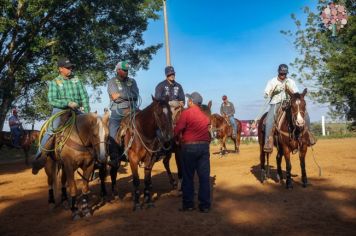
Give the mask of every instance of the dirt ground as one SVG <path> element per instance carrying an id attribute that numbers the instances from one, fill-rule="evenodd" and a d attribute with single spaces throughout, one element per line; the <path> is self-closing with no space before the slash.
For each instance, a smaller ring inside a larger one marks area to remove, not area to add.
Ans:
<path id="1" fill-rule="evenodd" d="M 301 185 L 299 160 L 297 154 L 292 157 L 292 174 L 295 188 L 287 191 L 284 186 L 275 182 L 276 168 L 274 154 L 270 163 L 272 167 L 271 179 L 263 185 L 259 181 L 259 157 L 257 144 L 242 144 L 240 154 L 230 154 L 222 158 L 213 153 L 217 151 L 217 146 L 211 146 L 211 177 L 213 205 L 211 213 L 190 212 L 184 213 L 177 211 L 181 204 L 181 198 L 173 195 L 161 161 L 155 165 L 153 173 L 153 185 L 155 208 L 133 212 L 131 195 L 132 187 L 129 167 L 121 168 L 118 183 L 121 199 L 111 201 L 102 206 L 93 204 L 95 209 L 92 217 L 72 221 L 70 211 L 58 207 L 52 211 L 48 210 L 46 177 L 43 170 L 36 176 L 32 175 L 31 170 L 22 162 L 0 163 L 0 235 L 162 235 L 308 235 L 356 235 L 356 138 L 344 139 L 320 140 L 314 148 L 314 156 L 322 171 L 320 177 L 318 168 L 314 161 L 311 150 L 308 151 L 306 167 L 310 185 L 305 189 Z M 91 201 L 97 202 L 100 184 L 95 180 L 91 185 L 92 192 Z M 173 171 L 176 169 L 172 158 Z M 283 170 L 285 165 L 283 160 Z"/>

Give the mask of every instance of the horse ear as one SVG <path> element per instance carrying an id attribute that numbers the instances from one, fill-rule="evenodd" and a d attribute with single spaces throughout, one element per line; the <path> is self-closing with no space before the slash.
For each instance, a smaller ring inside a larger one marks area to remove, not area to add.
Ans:
<path id="1" fill-rule="evenodd" d="M 212 101 L 210 100 L 208 103 L 208 108 L 211 110 L 212 105 Z"/>
<path id="2" fill-rule="evenodd" d="M 156 99 L 151 93 L 152 101 L 156 101 Z"/>
<path id="3" fill-rule="evenodd" d="M 110 115 L 109 111 L 105 111 L 104 116 L 103 114 L 102 120 L 105 125 L 107 125 L 109 120 L 109 115 Z"/>
<path id="4" fill-rule="evenodd" d="M 294 93 L 287 85 L 286 87 L 286 91 L 289 96 L 292 97 Z"/>
<path id="5" fill-rule="evenodd" d="M 304 97 L 305 96 L 307 92 L 307 88 L 306 87 L 303 91 L 302 96 Z"/>

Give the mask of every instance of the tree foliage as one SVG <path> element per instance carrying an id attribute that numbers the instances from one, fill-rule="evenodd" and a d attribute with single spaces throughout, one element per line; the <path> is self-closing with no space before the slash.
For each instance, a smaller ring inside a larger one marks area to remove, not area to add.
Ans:
<path id="1" fill-rule="evenodd" d="M 76 64 L 75 73 L 85 79 L 85 83 L 95 87 L 103 84 L 106 80 L 107 73 L 113 70 L 115 64 L 120 60 L 125 59 L 130 61 L 133 72 L 142 68 L 146 70 L 153 54 L 160 48 L 162 44 L 146 46 L 143 37 L 143 32 L 147 29 L 148 21 L 158 19 L 157 13 L 161 8 L 162 0 L 70 0 L 66 1 L 58 0 L 1 0 L 0 5 L 0 88 L 2 95 L 0 107 L 0 128 L 2 128 L 7 111 L 15 104 L 20 104 L 29 115 L 37 113 L 39 118 L 46 114 L 43 107 L 36 107 L 44 103 L 39 99 L 44 97 L 47 81 L 52 79 L 58 74 L 56 66 L 57 57 L 67 56 Z"/>
<path id="2" fill-rule="evenodd" d="M 296 31 L 283 31 L 281 32 L 294 38 L 294 45 L 300 55 L 290 65 L 296 69 L 297 73 L 291 75 L 312 90 L 311 94 L 318 102 L 329 103 L 331 114 L 346 118 L 349 120 L 356 120 L 356 15 L 356 3 L 354 0 L 336 1 L 335 2 L 346 6 L 348 13 L 348 22 L 345 28 L 339 30 L 336 37 L 332 37 L 332 32 L 323 25 L 320 15 L 321 11 L 330 3 L 324 0 L 319 0 L 317 6 L 317 12 L 313 12 L 309 7 L 304 7 L 304 12 L 307 16 L 304 24 L 293 13 L 292 16 L 296 26 Z"/>

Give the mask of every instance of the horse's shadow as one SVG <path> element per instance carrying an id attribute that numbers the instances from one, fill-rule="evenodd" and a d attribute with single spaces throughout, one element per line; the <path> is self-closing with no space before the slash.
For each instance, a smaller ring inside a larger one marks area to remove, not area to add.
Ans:
<path id="1" fill-rule="evenodd" d="M 216 155 L 224 156 L 231 153 L 234 154 L 235 154 L 239 153 L 234 150 L 222 150 L 224 151 L 220 151 L 214 152 L 211 154 Z"/>
<path id="2" fill-rule="evenodd" d="M 116 198 L 111 195 L 111 183 L 110 176 L 107 176 L 106 183 L 107 188 L 108 187 L 110 196 L 106 199 L 100 198 L 100 184 L 99 180 L 95 185 L 91 185 L 92 193 L 90 201 L 90 206 L 92 214 L 107 204 L 113 204 L 117 203 L 124 204 L 129 204 L 133 203 L 133 190 L 132 177 L 131 175 L 123 177 L 119 174 L 129 173 L 129 166 L 125 168 L 120 167 L 117 179 L 118 192 L 118 196 Z M 164 171 L 152 175 L 152 198 L 154 203 L 158 203 L 161 199 L 181 197 L 181 193 L 174 189 L 172 187 L 169 182 L 167 173 Z M 213 189 L 216 184 L 216 176 L 210 176 L 211 194 L 213 193 Z M 141 202 L 143 202 L 143 195 L 144 185 L 143 176 L 141 176 L 140 183 L 141 198 Z M 198 188 L 198 182 L 197 175 L 195 175 L 195 191 L 197 194 Z M 174 174 L 176 178 L 176 174 Z"/>
<path id="3" fill-rule="evenodd" d="M 277 168 L 271 165 L 269 165 L 269 171 L 270 169 L 269 176 L 267 176 L 268 179 L 272 179 L 275 183 L 279 183 L 279 179 L 277 177 Z M 255 165 L 250 168 L 250 171 L 260 183 L 261 179 L 261 168 L 259 164 L 257 165 Z M 286 171 L 282 170 L 283 179 L 286 179 Z M 292 177 L 296 177 L 299 175 L 293 174 L 292 173 Z M 267 169 L 268 168 L 266 164 L 266 171 Z"/>

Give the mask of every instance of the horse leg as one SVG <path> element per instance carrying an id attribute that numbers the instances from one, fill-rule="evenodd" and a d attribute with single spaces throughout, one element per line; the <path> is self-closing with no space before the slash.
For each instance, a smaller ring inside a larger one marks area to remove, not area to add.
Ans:
<path id="1" fill-rule="evenodd" d="M 53 186 L 54 188 L 54 175 L 56 174 L 55 171 L 54 165 L 55 165 L 54 161 L 50 158 L 49 158 L 45 165 L 45 172 L 47 176 L 48 188 L 48 199 L 49 209 L 52 210 L 55 208 L 55 200 Z"/>
<path id="2" fill-rule="evenodd" d="M 110 172 L 111 182 L 111 188 L 113 197 L 116 198 L 118 197 L 118 193 L 116 185 L 117 179 L 117 174 L 120 164 L 120 160 L 118 163 L 118 166 L 111 166 Z"/>
<path id="3" fill-rule="evenodd" d="M 61 201 L 62 205 L 65 209 L 69 209 L 69 207 L 67 191 L 66 185 L 67 181 L 66 176 L 62 167 L 61 185 L 62 183 L 61 192 Z"/>
<path id="4" fill-rule="evenodd" d="M 151 163 L 144 164 L 149 167 L 145 167 L 144 174 L 145 172 L 144 182 L 145 186 L 144 191 L 144 204 L 147 204 L 147 208 L 155 207 L 152 201 L 151 191 L 152 189 L 151 172 L 153 165 L 154 161 L 151 165 Z M 149 157 L 148 159 L 150 159 Z"/>
<path id="5" fill-rule="evenodd" d="M 28 167 L 29 163 L 28 157 L 29 157 L 28 153 L 28 149 L 26 148 L 24 148 L 25 159 L 25 163 Z"/>
<path id="6" fill-rule="evenodd" d="M 290 158 L 290 152 L 286 150 L 284 150 L 284 154 L 286 163 L 286 188 L 288 189 L 292 189 L 293 187 L 291 175 L 291 170 L 292 168 Z"/>
<path id="7" fill-rule="evenodd" d="M 107 170 L 106 168 L 106 164 L 103 164 L 99 166 L 99 174 L 100 180 L 101 192 L 101 196 L 104 201 L 105 201 L 107 196 L 107 192 L 105 182 Z"/>
<path id="8" fill-rule="evenodd" d="M 93 163 L 88 166 L 83 168 L 83 185 L 82 190 L 83 196 L 81 206 L 81 211 L 84 217 L 88 217 L 91 216 L 91 211 L 88 204 L 89 200 L 89 179 L 94 169 L 94 165 Z"/>
<path id="9" fill-rule="evenodd" d="M 172 152 L 171 152 L 163 159 L 163 163 L 167 173 L 169 180 L 169 181 L 173 188 L 174 190 L 177 186 L 177 183 L 173 177 L 173 176 L 170 169 L 170 164 L 169 164 L 172 154 Z"/>
<path id="10" fill-rule="evenodd" d="M 76 202 L 77 196 L 77 189 L 74 177 L 74 169 L 72 166 L 71 160 L 67 160 L 70 158 L 63 158 L 64 162 L 63 168 L 64 168 L 68 184 L 70 196 L 70 208 L 72 212 L 72 220 L 76 220 L 80 218 L 80 217 Z"/>
<path id="11" fill-rule="evenodd" d="M 283 153 L 281 150 L 278 150 L 276 157 L 277 169 L 277 180 L 281 183 L 283 183 L 283 175 L 281 165 Z"/>
<path id="12" fill-rule="evenodd" d="M 133 210 L 134 211 L 141 208 L 139 201 L 140 195 L 139 184 L 140 186 L 140 181 L 138 173 L 138 158 L 132 159 L 131 156 L 133 155 L 129 155 L 130 157 L 130 165 L 132 173 L 133 179 L 133 184 L 134 188 L 133 199 L 134 203 Z"/>
<path id="13" fill-rule="evenodd" d="M 269 155 L 264 153 L 266 152 L 263 151 L 263 146 L 260 145 L 260 166 L 261 170 L 260 179 L 261 183 L 264 183 L 267 178 L 266 174 L 265 165 L 265 161 L 266 155 Z"/>
<path id="14" fill-rule="evenodd" d="M 183 179 L 182 166 L 181 151 L 178 147 L 175 152 L 175 157 L 177 169 L 178 175 L 178 181 L 177 190 L 179 191 L 183 191 L 181 190 L 182 184 L 182 177 Z"/>
<path id="15" fill-rule="evenodd" d="M 302 175 L 302 179 L 303 187 L 307 187 L 308 182 L 307 177 L 305 166 L 305 158 L 307 150 L 307 146 L 305 144 L 302 149 L 301 151 L 300 149 L 299 159 L 300 157 L 300 163 Z"/>

